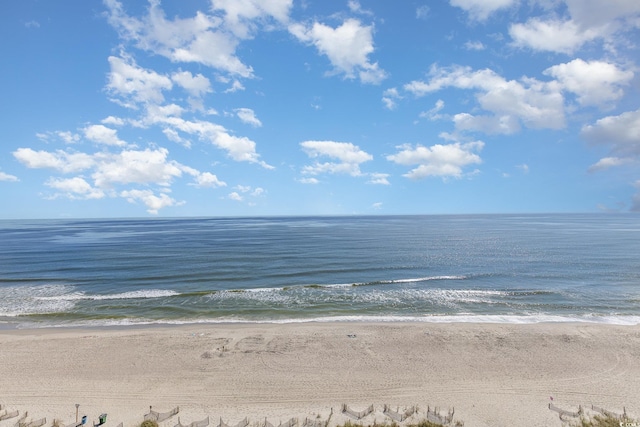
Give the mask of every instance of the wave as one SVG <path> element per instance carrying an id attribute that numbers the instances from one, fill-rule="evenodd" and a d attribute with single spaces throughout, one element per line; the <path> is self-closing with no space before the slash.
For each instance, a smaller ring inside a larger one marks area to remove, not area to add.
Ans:
<path id="1" fill-rule="evenodd" d="M 344 284 L 315 285 L 308 285 L 308 286 L 331 287 L 347 287 L 370 286 L 407 283 L 414 283 L 430 281 L 449 280 L 464 280 L 468 278 L 466 276 L 450 275 L 442 275 L 440 276 L 432 276 L 416 278 L 382 280 L 366 282 L 360 282 Z"/>
<path id="2" fill-rule="evenodd" d="M 134 299 L 142 299 L 161 298 L 182 295 L 178 292 L 171 290 L 151 289 L 153 290 L 140 290 L 114 294 L 86 294 L 79 292 L 69 294 L 53 296 L 35 297 L 38 300 L 53 300 L 68 301 L 91 300 L 111 300 Z"/>
<path id="3" fill-rule="evenodd" d="M 288 324 L 321 323 L 428 323 L 450 324 L 457 323 L 482 324 L 504 324 L 523 325 L 547 323 L 578 323 L 629 326 L 635 326 L 640 325 L 640 316 L 626 315 L 622 316 L 578 315 L 573 316 L 565 315 L 538 314 L 534 315 L 484 315 L 461 314 L 457 315 L 402 316 L 394 315 L 351 315 L 299 318 L 273 319 L 256 319 L 232 317 L 200 319 L 176 319 L 170 320 L 126 318 L 118 319 L 85 320 L 62 323 L 26 323 L 14 325 L 16 329 L 29 329 L 79 327 L 129 327 L 153 325 L 173 325 L 242 324 Z"/>

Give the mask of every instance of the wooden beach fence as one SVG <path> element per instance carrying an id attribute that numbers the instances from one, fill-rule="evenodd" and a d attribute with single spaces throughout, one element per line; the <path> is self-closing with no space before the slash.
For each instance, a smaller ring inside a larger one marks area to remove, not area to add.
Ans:
<path id="1" fill-rule="evenodd" d="M 18 415 L 19 417 L 19 412 L 18 410 L 10 412 L 9 413 L 6 409 L 3 414 L 0 414 L 0 421 L 1 421 L 17 417 Z"/>
<path id="2" fill-rule="evenodd" d="M 195 421 L 189 424 L 182 424 L 180 420 L 180 418 L 178 418 L 178 423 L 174 426 L 177 427 L 207 427 L 209 424 L 209 416 L 206 417 L 206 418 L 200 421 Z"/>
<path id="3" fill-rule="evenodd" d="M 303 424 L 302 423 L 302 427 L 326 427 L 327 423 L 328 422 L 318 419 L 312 419 L 306 418 Z"/>
<path id="4" fill-rule="evenodd" d="M 342 413 L 359 420 L 374 412 L 374 405 L 370 405 L 369 407 L 362 411 L 357 412 L 351 409 L 346 405 L 348 404 L 342 404 L 341 411 Z"/>
<path id="5" fill-rule="evenodd" d="M 22 427 L 42 427 L 45 423 L 46 425 L 46 418 L 42 418 L 38 420 L 34 420 L 28 423 L 24 423 L 23 422 Z"/>
<path id="6" fill-rule="evenodd" d="M 604 415 L 615 419 L 622 420 L 626 419 L 627 418 L 626 409 L 627 408 L 623 407 L 623 414 L 619 414 L 609 411 L 597 406 L 593 405 L 591 405 L 591 409 Z"/>
<path id="7" fill-rule="evenodd" d="M 222 418 L 220 418 L 220 422 L 218 426 L 219 427 L 247 427 L 249 423 L 248 418 L 245 417 L 244 419 L 239 422 L 234 426 L 231 426 L 223 422 Z"/>
<path id="8" fill-rule="evenodd" d="M 28 412 L 25 411 L 25 412 L 17 421 L 14 425 L 14 427 L 21 427 L 24 425 L 28 415 Z"/>
<path id="9" fill-rule="evenodd" d="M 393 411 L 389 405 L 385 404 L 384 406 L 383 413 L 384 414 L 389 417 L 393 420 L 397 422 L 402 422 L 411 416 L 417 411 L 416 406 L 410 408 L 401 413 L 401 412 L 397 411 Z"/>
<path id="10" fill-rule="evenodd" d="M 278 427 L 293 427 L 298 425 L 298 419 L 296 418 L 292 418 L 290 419 L 284 423 L 280 423 Z"/>
<path id="11" fill-rule="evenodd" d="M 178 413 L 179 413 L 179 407 L 177 407 L 170 411 L 164 413 L 160 413 L 152 410 L 150 406 L 150 411 L 149 413 L 144 415 L 144 420 L 146 420 L 160 422 L 164 421 L 174 416 Z"/>
<path id="12" fill-rule="evenodd" d="M 583 414 L 583 411 L 582 406 L 578 406 L 578 411 L 576 412 L 571 411 L 562 409 L 550 403 L 549 404 L 549 409 L 553 411 L 558 412 L 561 419 L 565 416 L 572 417 L 578 417 Z"/>
<path id="13" fill-rule="evenodd" d="M 446 416 L 440 415 L 439 410 L 437 407 L 432 410 L 428 407 L 426 416 L 427 420 L 433 423 L 444 425 L 449 424 L 453 421 L 453 417 L 455 412 L 455 408 L 449 411 Z"/>

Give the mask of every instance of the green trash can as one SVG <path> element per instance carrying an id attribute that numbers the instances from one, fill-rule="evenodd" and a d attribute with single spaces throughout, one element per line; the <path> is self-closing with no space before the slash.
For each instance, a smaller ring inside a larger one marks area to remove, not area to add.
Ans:
<path id="1" fill-rule="evenodd" d="M 101 414 L 99 417 L 99 424 L 103 424 L 106 423 L 107 418 L 107 414 Z"/>

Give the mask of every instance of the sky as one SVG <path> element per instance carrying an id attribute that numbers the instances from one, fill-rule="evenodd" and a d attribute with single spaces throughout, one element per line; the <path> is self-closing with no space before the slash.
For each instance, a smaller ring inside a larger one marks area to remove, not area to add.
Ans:
<path id="1" fill-rule="evenodd" d="M 640 3 L 636 0 L 159 0 L 129 2 L 113 0 L 25 0 L 0 2 L 0 97 L 0 219 L 220 216 L 448 214 L 582 212 L 640 212 Z"/>

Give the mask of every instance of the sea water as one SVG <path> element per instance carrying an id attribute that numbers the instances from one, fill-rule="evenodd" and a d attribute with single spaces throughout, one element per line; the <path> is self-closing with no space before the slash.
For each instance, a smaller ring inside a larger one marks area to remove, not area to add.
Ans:
<path id="1" fill-rule="evenodd" d="M 494 322 L 519 323 L 580 321 L 622 324 L 640 324 L 640 216 L 631 214 L 553 214 L 525 215 L 378 216 L 76 220 L 0 220 L 0 328 L 242 322 L 379 321 Z"/>

